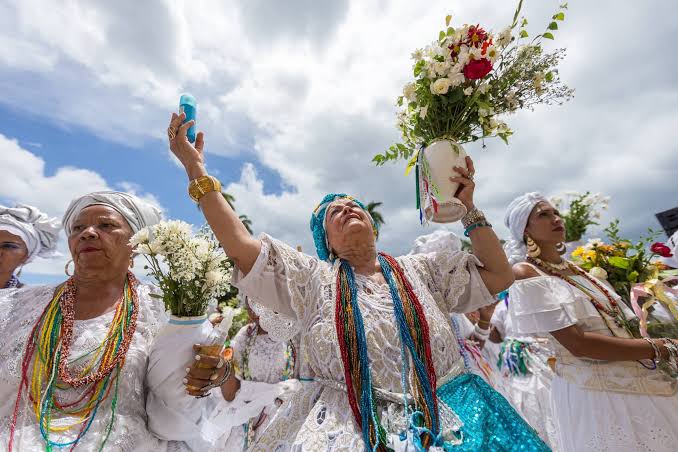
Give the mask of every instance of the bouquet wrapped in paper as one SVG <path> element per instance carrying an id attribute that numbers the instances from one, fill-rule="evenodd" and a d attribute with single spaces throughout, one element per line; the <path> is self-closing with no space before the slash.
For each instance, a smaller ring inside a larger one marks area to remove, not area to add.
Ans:
<path id="1" fill-rule="evenodd" d="M 565 4 L 554 14 L 545 31 L 531 38 L 527 30 L 527 20 L 520 16 L 522 0 L 518 4 L 511 24 L 496 34 L 478 25 L 451 26 L 451 16 L 446 16 L 445 27 L 434 42 L 425 48 L 417 50 L 412 54 L 414 79 L 406 84 L 397 102 L 401 109 L 398 114 L 398 126 L 402 135 L 402 142 L 391 146 L 387 152 L 375 156 L 373 160 L 377 165 L 401 159 L 408 161 L 406 173 L 416 167 L 417 202 L 422 221 L 451 222 L 460 219 L 467 211 L 454 196 L 459 185 L 449 181 L 452 166 L 466 167 L 464 150 L 462 144 L 490 137 L 498 137 L 507 142 L 513 132 L 500 117 L 520 109 L 529 109 L 539 104 L 560 104 L 572 97 L 573 91 L 560 81 L 557 66 L 564 55 L 564 50 L 546 51 L 542 46 L 543 40 L 553 40 L 556 30 L 565 18 Z"/>
<path id="2" fill-rule="evenodd" d="M 145 267 L 162 293 L 155 296 L 162 299 L 169 314 L 169 321 L 156 336 L 149 357 L 148 383 L 151 390 L 148 396 L 147 404 L 162 403 L 168 400 L 177 400 L 182 406 L 176 413 L 193 412 L 196 438 L 200 437 L 204 406 L 188 411 L 184 405 L 192 405 L 196 403 L 194 398 L 186 395 L 183 383 L 187 368 L 193 361 L 193 345 L 198 343 L 211 345 L 210 354 L 228 357 L 230 352 L 224 348 L 234 311 L 228 310 L 219 326 L 214 328 L 207 318 L 207 307 L 230 289 L 231 263 L 209 230 L 204 228 L 194 233 L 190 224 L 180 221 L 165 221 L 140 231 L 132 237 L 130 243 L 138 254 L 142 254 L 148 263 Z M 169 421 L 149 419 L 149 423 Z"/>

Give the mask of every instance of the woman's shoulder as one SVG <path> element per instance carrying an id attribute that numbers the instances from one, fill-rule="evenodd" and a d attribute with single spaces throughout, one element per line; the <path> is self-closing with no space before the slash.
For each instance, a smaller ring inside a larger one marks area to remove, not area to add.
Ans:
<path id="1" fill-rule="evenodd" d="M 542 276 L 532 265 L 526 262 L 520 262 L 513 265 L 512 269 L 516 281 L 518 281 L 537 277 Z"/>

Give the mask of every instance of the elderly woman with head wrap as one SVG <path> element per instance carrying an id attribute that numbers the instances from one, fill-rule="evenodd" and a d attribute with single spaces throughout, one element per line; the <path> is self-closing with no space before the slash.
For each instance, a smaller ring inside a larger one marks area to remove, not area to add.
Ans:
<path id="1" fill-rule="evenodd" d="M 545 339 L 552 354 L 550 361 L 555 371 L 546 403 L 541 399 L 541 417 L 552 417 L 556 433 L 554 447 L 566 451 L 599 450 L 673 450 L 678 440 L 678 398 L 676 394 L 676 380 L 662 372 L 657 365 L 667 361 L 674 367 L 678 353 L 678 342 L 667 339 L 633 339 L 626 325 L 633 314 L 609 286 L 562 257 L 565 228 L 559 213 L 540 193 L 529 193 L 515 199 L 508 208 L 504 222 L 512 234 L 506 248 L 517 280 L 509 291 L 509 313 L 512 336 Z M 524 387 L 527 395 L 536 388 Z"/>
<path id="2" fill-rule="evenodd" d="M 36 257 L 54 257 L 60 228 L 58 220 L 49 217 L 38 209 L 28 205 L 18 204 L 12 208 L 0 205 L 0 288 L 14 288 L 22 286 L 18 278 L 24 265 L 30 262 Z"/>
<path id="3" fill-rule="evenodd" d="M 448 316 L 454 312 L 469 312 L 494 302 L 492 294 L 505 289 L 513 280 L 511 272 L 496 235 L 473 204 L 473 172 L 458 168 L 459 177 L 452 178 L 464 186 L 457 195 L 470 211 L 468 230 L 475 255 L 444 248 L 432 253 L 394 257 L 376 251 L 375 225 L 361 202 L 344 194 L 327 194 L 313 211 L 310 224 L 318 258 L 310 257 L 267 235 L 253 239 L 220 194 L 218 181 L 207 175 L 204 164 L 202 132 L 198 134 L 195 147 L 186 139 L 186 131 L 192 122 L 181 125 L 185 116 L 174 114 L 169 128 L 170 146 L 188 172 L 190 196 L 197 201 L 217 237 L 238 268 L 233 278 L 240 291 L 249 296 L 254 309 L 274 311 L 263 328 L 280 339 L 300 332 L 300 378 L 304 386 L 279 412 L 250 450 L 271 451 L 426 450 L 433 446 L 463 450 L 508 450 L 520 443 L 524 450 L 546 450 L 546 446 L 498 393 L 492 390 L 480 377 L 467 373 Z M 191 387 L 211 387 L 204 374 L 186 377 Z"/>
<path id="4" fill-rule="evenodd" d="M 81 450 L 165 450 L 169 440 L 191 440 L 186 431 L 196 434 L 191 419 L 196 406 L 188 404 L 189 411 L 182 422 L 181 406 L 184 400 L 196 400 L 177 391 L 177 400 L 164 400 L 147 411 L 146 404 L 155 395 L 146 383 L 149 349 L 159 328 L 165 321 L 164 304 L 151 296 L 151 288 L 137 280 L 132 271 L 132 250 L 128 244 L 133 233 L 160 220 L 160 210 L 134 196 L 118 192 L 96 192 L 74 200 L 65 214 L 63 222 L 72 259 L 71 274 L 67 281 L 55 286 L 44 286 L 0 293 L 0 330 L 5 335 L 0 344 L 0 443 L 9 450 L 28 450 L 76 447 Z M 164 427 L 149 430 L 149 417 L 157 421 L 152 425 Z M 180 450 L 184 443 L 178 443 L 174 450 Z"/>

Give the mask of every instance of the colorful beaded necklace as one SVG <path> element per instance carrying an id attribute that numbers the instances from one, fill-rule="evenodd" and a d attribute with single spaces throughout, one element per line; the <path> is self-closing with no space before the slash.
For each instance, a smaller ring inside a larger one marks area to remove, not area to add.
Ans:
<path id="1" fill-rule="evenodd" d="M 76 286 L 72 277 L 58 288 L 33 328 L 26 345 L 22 366 L 22 376 L 16 400 L 10 430 L 9 447 L 11 451 L 24 386 L 39 423 L 41 434 L 46 443 L 46 450 L 51 451 L 53 447 L 61 448 L 71 446 L 71 451 L 87 432 L 103 402 L 113 393 L 110 419 L 99 450 L 103 448 L 110 434 L 114 422 L 118 395 L 118 381 L 129 347 L 134 335 L 139 307 L 136 277 L 130 272 L 125 283 L 121 300 L 117 304 L 110 327 L 103 342 L 91 352 L 77 358 L 73 362 L 92 354 L 92 356 L 77 376 L 72 375 L 68 367 L 74 325 Z M 84 388 L 82 395 L 78 400 L 68 403 L 60 402 L 59 391 L 67 391 L 72 388 Z M 67 432 L 74 428 L 80 428 L 76 438 L 66 442 L 57 442 L 50 439 L 50 432 Z M 59 422 L 51 423 L 55 414 L 77 419 L 70 424 Z"/>
<path id="2" fill-rule="evenodd" d="M 565 281 L 570 285 L 578 289 L 585 294 L 592 304 L 601 315 L 609 331 L 616 336 L 613 328 L 608 322 L 608 318 L 612 319 L 617 325 L 626 329 L 629 334 L 625 315 L 614 298 L 610 294 L 608 290 L 594 278 L 577 266 L 568 261 L 569 269 L 574 273 L 585 278 L 594 286 L 606 297 L 610 307 L 608 307 L 598 301 L 588 288 L 569 277 L 561 274 L 545 265 L 541 260 L 528 257 L 528 262 L 532 263 L 549 275 L 557 277 Z"/>
<path id="3" fill-rule="evenodd" d="M 403 385 L 407 380 L 407 351 L 414 366 L 412 389 L 416 411 L 410 419 L 418 421 L 424 425 L 409 426 L 414 430 L 424 432 L 421 437 L 414 439 L 425 448 L 438 440 L 440 429 L 438 414 L 438 402 L 435 390 L 437 386 L 431 351 L 429 328 L 422 306 L 402 269 L 395 259 L 384 253 L 379 253 L 378 258 L 383 275 L 388 284 L 394 307 L 394 312 L 400 335 L 403 359 Z M 357 425 L 361 430 L 366 449 L 372 451 L 385 451 L 387 438 L 377 412 L 362 314 L 359 306 L 354 271 L 348 262 L 342 260 L 337 273 L 335 319 L 349 403 Z"/>

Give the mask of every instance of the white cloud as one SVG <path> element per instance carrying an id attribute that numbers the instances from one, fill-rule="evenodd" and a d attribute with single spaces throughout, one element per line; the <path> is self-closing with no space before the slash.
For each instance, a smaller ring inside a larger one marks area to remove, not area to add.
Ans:
<path id="1" fill-rule="evenodd" d="M 152 139 L 164 150 L 166 123 L 181 91 L 191 91 L 199 99 L 199 125 L 206 133 L 207 152 L 227 155 L 242 154 L 243 160 L 262 163 L 279 174 L 286 191 L 272 196 L 249 164 L 243 168 L 241 179 L 227 187 L 238 199 L 236 207 L 253 219 L 255 229 L 269 232 L 309 248 L 308 214 L 325 192 L 346 190 L 366 200 L 384 200 L 383 212 L 387 222 L 381 240 L 382 247 L 395 253 L 407 251 L 416 235 L 422 232 L 414 206 L 413 179 L 403 177 L 403 164 L 376 169 L 369 160 L 397 139 L 394 101 L 410 74 L 410 52 L 434 39 L 451 5 L 443 0 L 426 3 L 426 8 L 415 2 L 352 1 L 327 3 L 299 0 L 289 5 L 276 2 L 174 2 L 71 2 L 54 15 L 35 12 L 59 10 L 51 2 L 32 0 L 1 7 L 9 25 L 0 32 L 0 42 L 16 42 L 18 47 L 0 46 L 0 89 L 7 93 L 3 102 L 39 115 L 49 113 L 55 122 L 84 126 L 105 137 L 130 143 Z M 676 205 L 672 181 L 678 180 L 677 150 L 671 132 L 678 120 L 678 89 L 670 44 L 677 31 L 670 4 L 658 1 L 625 5 L 609 0 L 592 4 L 572 4 L 554 44 L 568 47 L 568 56 L 561 68 L 561 77 L 578 91 L 570 105 L 520 113 L 507 119 L 516 133 L 509 148 L 497 141 L 467 147 L 478 165 L 477 205 L 486 210 L 500 235 L 506 232 L 501 223 L 504 207 L 516 194 L 537 189 L 552 194 L 567 189 L 599 191 L 613 196 L 609 217 L 620 216 L 627 231 L 633 235 L 656 223 L 652 214 Z M 454 23 L 481 23 L 498 30 L 512 18 L 513 2 L 481 2 L 452 5 Z M 535 32 L 547 23 L 557 2 L 527 2 L 525 11 Z M 32 78 L 29 86 L 20 82 L 26 73 Z M 208 155 L 208 164 L 218 166 L 218 160 Z M 67 15 L 72 26 L 62 27 Z"/>

